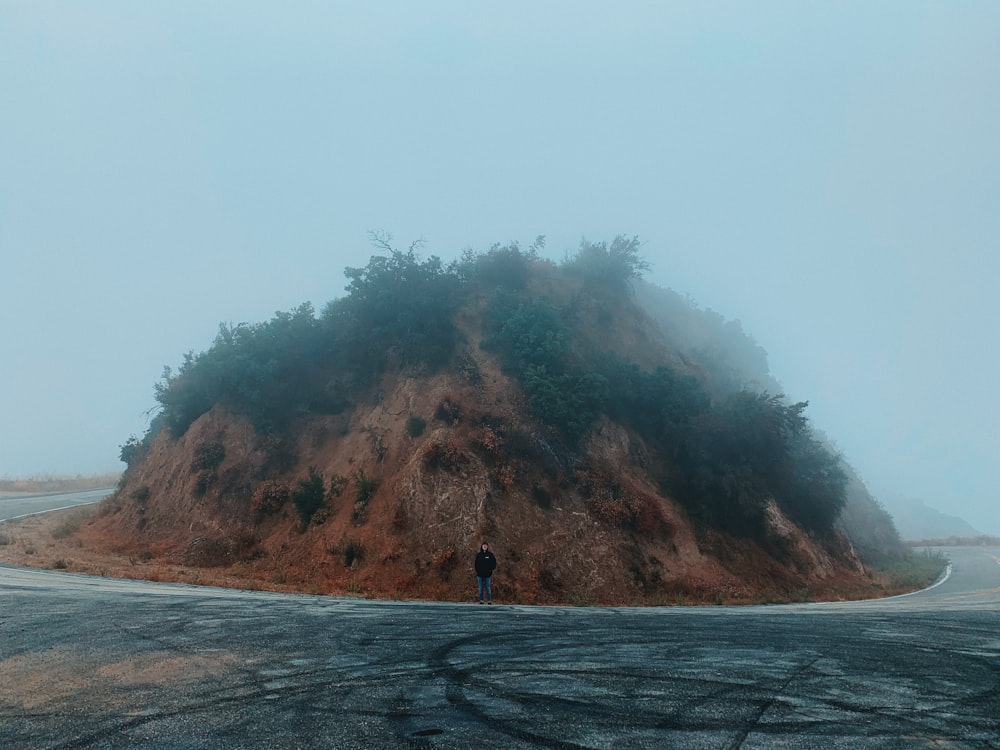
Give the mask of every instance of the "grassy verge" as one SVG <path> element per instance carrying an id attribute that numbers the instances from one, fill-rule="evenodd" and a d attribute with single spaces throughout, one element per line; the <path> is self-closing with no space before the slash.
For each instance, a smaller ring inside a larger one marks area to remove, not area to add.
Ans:
<path id="1" fill-rule="evenodd" d="M 882 581 L 887 590 L 900 593 L 922 589 L 932 585 L 944 571 L 948 562 L 945 555 L 935 550 L 925 549 L 920 551 L 912 550 L 907 557 L 884 560 L 873 566 L 874 572 Z"/>

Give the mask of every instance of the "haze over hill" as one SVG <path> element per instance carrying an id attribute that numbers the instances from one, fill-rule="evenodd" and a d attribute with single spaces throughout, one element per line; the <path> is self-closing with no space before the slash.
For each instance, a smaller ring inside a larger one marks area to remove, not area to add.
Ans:
<path id="1" fill-rule="evenodd" d="M 636 238 L 617 237 L 610 243 L 585 242 L 559 266 L 541 257 L 542 237 L 529 248 L 502 244 L 450 264 L 393 248 L 386 236 L 372 235 L 380 252 L 363 268 L 347 268 L 348 295 L 328 303 L 317 317 L 309 303 L 260 325 L 221 326 L 212 348 L 188 355 L 177 372 L 167 368 L 155 392 L 162 409 L 145 436 L 121 447 L 128 468 L 120 490 L 103 504 L 101 526 L 116 545 L 201 566 L 237 563 L 334 592 L 354 586 L 374 595 L 464 598 L 468 580 L 464 557 L 488 537 L 504 561 L 501 578 L 507 597 L 522 601 L 663 602 L 671 596 L 744 600 L 787 597 L 802 590 L 825 596 L 877 591 L 880 583 L 862 563 L 907 556 L 889 518 L 808 422 L 806 406 L 749 384 L 769 381 L 765 354 L 739 327 L 662 289 L 644 288 L 641 306 L 632 284 L 647 270 Z"/>
<path id="2" fill-rule="evenodd" d="M 892 517 L 895 525 L 901 536 L 905 540 L 937 539 L 951 537 L 972 538 L 985 534 L 958 516 L 946 513 L 929 506 L 924 500 L 890 495 L 881 498 L 883 506 Z"/>
<path id="3" fill-rule="evenodd" d="M 466 248 L 546 233 L 548 255 L 558 261 L 586 237 L 641 236 L 652 280 L 740 323 L 769 354 L 772 370 L 791 401 L 810 401 L 809 414 L 865 478 L 876 495 L 901 493 L 962 516 L 978 529 L 1000 535 L 994 466 L 1000 465 L 998 334 L 1000 119 L 999 3 L 979 0 L 958 3 L 670 2 L 414 2 L 266 4 L 104 0 L 98 3 L 2 2 L 0 10 L 0 316 L 5 367 L 0 368 L 0 477 L 118 471 L 118 447 L 129 434 L 143 434 L 156 403 L 150 387 L 165 363 L 177 368 L 183 352 L 208 348 L 218 323 L 256 322 L 308 300 L 318 309 L 344 286 L 343 268 L 367 263 L 366 230 L 383 228 L 451 262 Z"/>

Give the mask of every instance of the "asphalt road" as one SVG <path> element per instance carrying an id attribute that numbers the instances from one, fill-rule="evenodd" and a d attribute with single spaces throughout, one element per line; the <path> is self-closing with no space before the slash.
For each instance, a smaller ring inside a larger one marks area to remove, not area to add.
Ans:
<path id="1" fill-rule="evenodd" d="M 17 495 L 0 496 L 0 522 L 51 511 L 64 509 L 98 502 L 111 493 L 113 489 L 102 489 L 82 492 Z"/>
<path id="2" fill-rule="evenodd" d="M 617 609 L 387 602 L 249 592 L 91 578 L 59 572 L 0 567 L 0 749 L 57 748 L 851 748 L 1000 748 L 1000 549 L 950 549 L 954 571 L 944 583 L 925 592 L 883 601 L 789 606 Z"/>

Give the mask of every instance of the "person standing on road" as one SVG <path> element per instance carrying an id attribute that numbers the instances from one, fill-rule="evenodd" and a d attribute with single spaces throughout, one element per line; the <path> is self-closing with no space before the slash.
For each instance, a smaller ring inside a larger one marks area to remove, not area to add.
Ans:
<path id="1" fill-rule="evenodd" d="M 497 561 L 495 556 L 489 549 L 488 543 L 483 542 L 475 559 L 474 565 L 478 583 L 479 601 L 480 605 L 484 603 L 484 591 L 485 593 L 485 603 L 492 604 L 491 577 L 497 566 Z"/>

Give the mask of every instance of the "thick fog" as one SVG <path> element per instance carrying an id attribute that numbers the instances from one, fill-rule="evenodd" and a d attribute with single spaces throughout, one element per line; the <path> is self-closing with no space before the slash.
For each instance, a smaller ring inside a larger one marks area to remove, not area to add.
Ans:
<path id="1" fill-rule="evenodd" d="M 1000 461 L 996 282 L 1000 279 L 1000 6 L 996 3 L 774 3 L 398 2 L 362 3 L 132 2 L 68 3 L 0 1 L 0 305 L 3 363 L 0 367 L 0 477 L 116 470 L 120 443 L 145 431 L 161 369 L 209 346 L 220 322 L 258 322 L 310 300 L 318 307 L 344 291 L 344 266 L 362 266 L 373 253 L 366 232 L 391 231 L 402 247 L 423 238 L 425 253 L 452 259 L 464 248 L 547 235 L 546 253 L 557 260 L 580 242 L 638 234 L 652 269 L 648 278 L 740 322 L 769 354 L 772 373 L 865 478 L 874 493 L 914 496 L 987 532 L 1000 533 L 994 470 Z"/>

